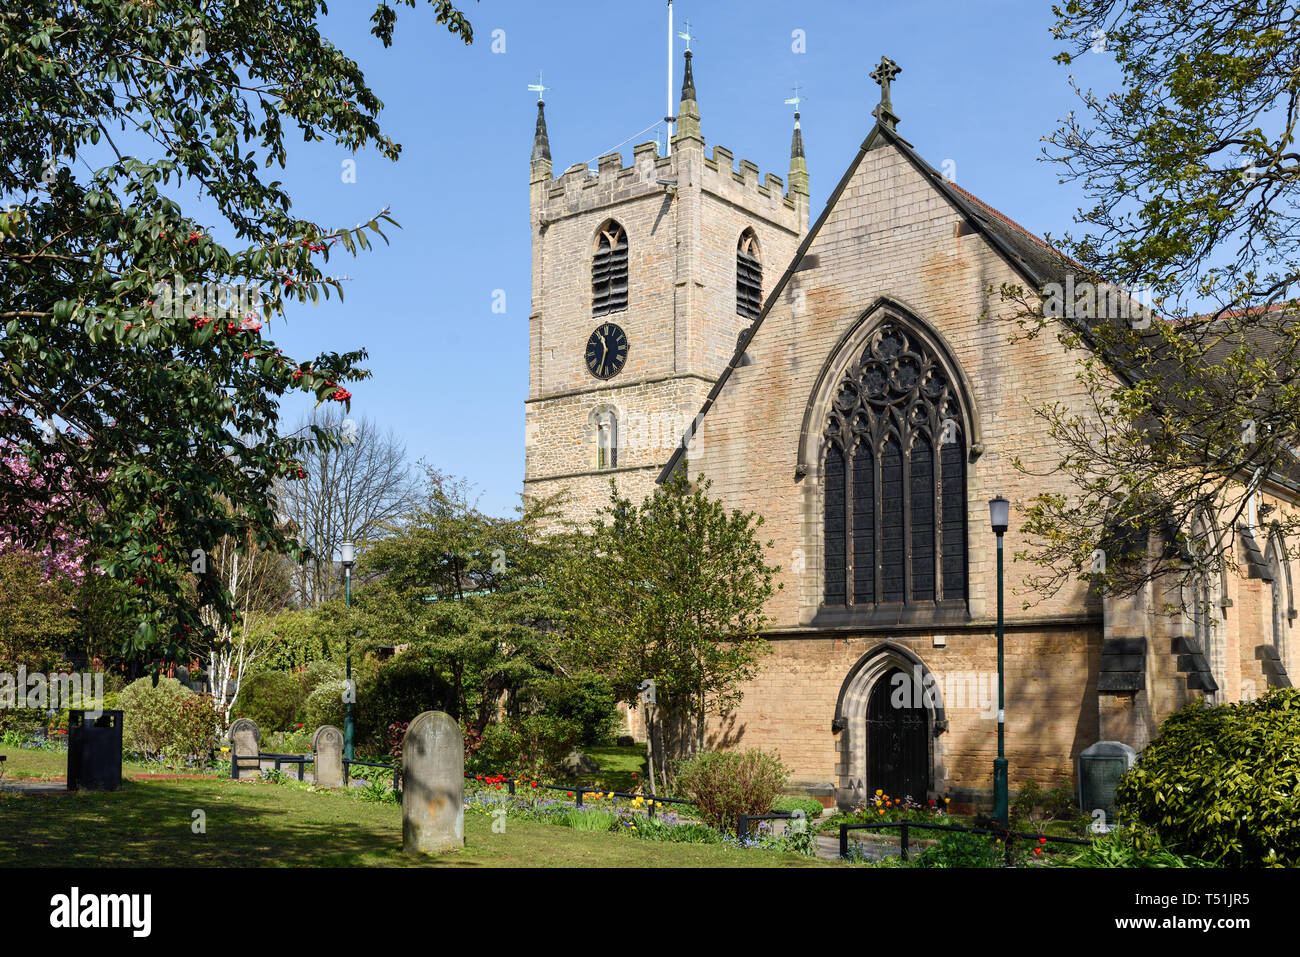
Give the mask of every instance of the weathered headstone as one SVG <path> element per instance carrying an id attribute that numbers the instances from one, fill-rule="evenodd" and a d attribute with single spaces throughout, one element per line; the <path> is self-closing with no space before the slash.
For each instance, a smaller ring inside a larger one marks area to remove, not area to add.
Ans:
<path id="1" fill-rule="evenodd" d="M 589 756 L 574 749 L 562 762 L 562 767 L 567 773 L 581 775 L 598 773 L 601 767 Z"/>
<path id="2" fill-rule="evenodd" d="M 313 775 L 316 787 L 329 788 L 337 788 L 343 786 L 343 733 L 338 729 L 329 725 L 319 727 L 314 734 L 312 744 L 315 755 Z"/>
<path id="3" fill-rule="evenodd" d="M 1136 750 L 1129 745 L 1115 741 L 1100 741 L 1081 751 L 1078 760 L 1079 806 L 1086 814 L 1102 810 L 1107 820 L 1103 820 L 1103 824 L 1113 823 L 1115 793 L 1120 777 L 1136 762 Z"/>
<path id="4" fill-rule="evenodd" d="M 408 853 L 436 854 L 464 846 L 464 758 L 462 733 L 456 720 L 444 712 L 427 711 L 420 714 L 411 722 L 404 736 L 402 752 L 403 770 L 402 806 L 403 814 L 403 849 Z"/>
<path id="5" fill-rule="evenodd" d="M 238 779 L 245 773 L 250 771 L 253 777 L 260 771 L 260 731 L 256 723 L 248 718 L 238 718 L 230 727 L 231 756 L 232 762 L 232 777 Z"/>

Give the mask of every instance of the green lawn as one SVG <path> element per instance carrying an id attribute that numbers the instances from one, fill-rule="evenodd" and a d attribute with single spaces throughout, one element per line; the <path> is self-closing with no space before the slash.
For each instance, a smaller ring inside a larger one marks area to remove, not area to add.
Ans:
<path id="1" fill-rule="evenodd" d="M 645 744 L 624 747 L 616 746 L 592 747 L 584 748 L 583 752 L 595 761 L 601 769 L 598 773 L 586 776 L 576 781 L 557 781 L 556 783 L 588 784 L 614 791 L 631 792 L 643 784 L 648 792 L 649 786 Z"/>
<path id="2" fill-rule="evenodd" d="M 66 776 L 67 766 L 67 752 L 16 748 L 0 745 L 0 754 L 7 755 L 7 761 L 0 763 L 0 780 L 9 777 L 21 777 L 31 779 L 46 779 Z M 149 765 L 123 761 L 123 777 L 137 773 L 175 773 L 157 764 Z"/>
<path id="3" fill-rule="evenodd" d="M 833 862 L 791 854 L 717 846 L 651 842 L 620 834 L 581 831 L 548 823 L 507 819 L 506 834 L 493 833 L 489 817 L 466 813 L 466 848 L 440 857 L 414 858 L 401 852 L 401 811 L 396 805 L 367 803 L 340 793 L 311 792 L 301 787 L 215 778 L 208 780 L 157 781 L 125 780 L 121 792 L 22 796 L 0 793 L 0 866 L 376 866 L 385 867 L 418 865 L 533 867 L 724 867 L 838 866 Z M 50 759 L 62 760 L 64 755 L 10 751 L 6 777 L 34 777 L 51 771 Z M 206 813 L 206 834 L 191 833 L 194 810 Z"/>

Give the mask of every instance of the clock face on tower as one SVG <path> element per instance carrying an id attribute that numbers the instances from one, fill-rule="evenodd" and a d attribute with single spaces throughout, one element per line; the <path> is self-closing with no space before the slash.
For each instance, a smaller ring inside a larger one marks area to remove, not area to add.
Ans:
<path id="1" fill-rule="evenodd" d="M 600 379 L 610 379 L 621 371 L 625 363 L 628 350 L 628 342 L 626 334 L 619 325 L 607 323 L 595 328 L 587 342 L 585 352 L 586 365 L 591 374 Z"/>

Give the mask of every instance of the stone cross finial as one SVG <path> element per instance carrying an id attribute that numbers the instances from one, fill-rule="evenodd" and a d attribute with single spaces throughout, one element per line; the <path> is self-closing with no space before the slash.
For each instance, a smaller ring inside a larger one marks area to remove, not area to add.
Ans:
<path id="1" fill-rule="evenodd" d="M 890 91 L 891 82 L 901 72 L 901 68 L 893 61 L 883 55 L 880 63 L 869 76 L 881 86 L 881 100 L 873 113 L 881 123 L 893 129 L 898 117 L 893 113 Z"/>

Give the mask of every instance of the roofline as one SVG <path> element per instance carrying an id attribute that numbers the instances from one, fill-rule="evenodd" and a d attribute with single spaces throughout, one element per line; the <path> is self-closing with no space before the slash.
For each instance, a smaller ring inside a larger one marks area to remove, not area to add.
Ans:
<path id="1" fill-rule="evenodd" d="M 779 298 L 837 203 L 866 154 L 877 145 L 882 135 L 882 126 L 877 122 L 864 140 L 818 217 L 799 246 L 789 265 L 770 293 L 758 318 L 754 320 L 742 336 L 731 359 L 715 382 L 690 426 L 656 479 L 656 483 L 662 483 L 670 479 L 685 456 L 687 446 L 698 430 L 700 424 L 730 377 L 757 331 Z"/>
<path id="2" fill-rule="evenodd" d="M 761 326 L 806 255 L 866 154 L 885 141 L 895 146 L 913 166 L 958 212 L 963 218 L 1036 292 L 1054 278 L 1039 274 L 996 234 L 985 227 L 973 204 L 977 204 L 992 215 L 1020 231 L 1069 264 L 1082 269 L 1080 265 L 1009 218 L 951 182 L 919 156 L 909 142 L 893 130 L 877 122 L 868 134 L 783 274 L 769 295 L 760 314 L 743 335 L 731 359 L 717 379 L 690 425 L 656 479 L 657 485 L 669 480 L 686 456 L 687 447 Z M 1139 380 L 1123 364 L 1098 347 L 1096 340 L 1088 326 L 1077 318 L 1066 318 L 1067 322 L 1089 350 L 1100 357 L 1117 377 L 1130 387 Z M 1267 478 L 1276 485 L 1300 493 L 1300 484 L 1271 472 Z"/>

